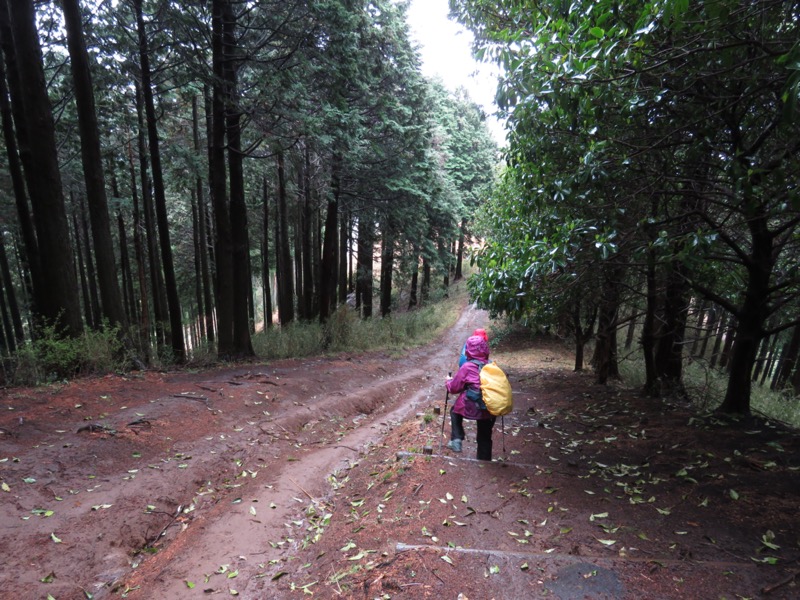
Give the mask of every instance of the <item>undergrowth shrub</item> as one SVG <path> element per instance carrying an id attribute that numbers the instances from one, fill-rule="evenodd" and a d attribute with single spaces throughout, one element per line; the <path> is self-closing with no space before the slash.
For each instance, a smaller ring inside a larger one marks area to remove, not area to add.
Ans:
<path id="1" fill-rule="evenodd" d="M 293 323 L 268 329 L 253 336 L 253 348 L 260 359 L 275 359 L 316 355 L 321 353 L 360 352 L 381 349 L 391 352 L 429 343 L 455 322 L 463 304 L 463 296 L 458 294 L 445 301 L 430 304 L 412 311 L 398 311 L 385 318 L 374 316 L 369 319 L 361 319 L 355 310 L 346 305 L 340 306 L 331 316 L 327 323 L 323 325 L 316 322 Z"/>
<path id="2" fill-rule="evenodd" d="M 104 327 L 99 330 L 87 330 L 80 336 L 74 338 L 65 336 L 57 331 L 54 326 L 47 326 L 42 328 L 36 340 L 27 343 L 18 348 L 14 361 L 11 383 L 18 385 L 34 385 L 82 375 L 111 372 L 120 368 L 124 362 L 123 345 L 119 338 L 118 328 Z"/>
<path id="3" fill-rule="evenodd" d="M 724 399 L 728 383 L 728 375 L 723 371 L 710 368 L 705 361 L 696 360 L 684 366 L 683 379 L 684 387 L 690 400 L 698 411 L 711 412 L 720 406 Z M 767 418 L 777 420 L 795 427 L 800 427 L 800 399 L 789 391 L 775 391 L 754 381 L 751 388 L 751 410 Z M 630 357 L 620 363 L 620 373 L 626 386 L 632 388 L 643 388 L 645 381 L 645 374 L 643 360 Z"/>

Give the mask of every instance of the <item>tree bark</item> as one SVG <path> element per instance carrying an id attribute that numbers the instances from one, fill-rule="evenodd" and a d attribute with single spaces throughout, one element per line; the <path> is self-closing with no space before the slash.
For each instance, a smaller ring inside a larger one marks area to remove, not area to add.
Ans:
<path id="1" fill-rule="evenodd" d="M 338 226 L 340 185 L 341 156 L 335 154 L 332 160 L 331 175 L 331 188 L 328 195 L 321 268 L 320 295 L 320 321 L 325 323 L 331 315 L 335 304 L 337 277 Z"/>
<path id="2" fill-rule="evenodd" d="M 656 374 L 661 386 L 661 394 L 683 393 L 682 380 L 683 348 L 689 304 L 689 295 L 685 275 L 685 268 L 679 261 L 670 264 L 666 279 L 666 284 L 661 323 L 656 346 L 655 361 Z"/>
<path id="3" fill-rule="evenodd" d="M 463 277 L 462 272 L 462 266 L 464 251 L 464 246 L 466 238 L 467 224 L 467 219 L 462 217 L 459 233 L 459 237 L 457 242 L 456 261 L 454 277 L 454 281 L 458 281 Z"/>
<path id="4" fill-rule="evenodd" d="M 364 210 L 359 217 L 358 226 L 358 241 L 356 275 L 356 306 L 361 309 L 361 316 L 365 319 L 371 318 L 373 311 L 373 260 L 374 226 L 370 211 Z"/>
<path id="5" fill-rule="evenodd" d="M 153 179 L 154 202 L 158 227 L 158 237 L 161 251 L 170 327 L 171 345 L 175 362 L 183 363 L 186 357 L 182 323 L 182 318 L 173 261 L 160 150 L 160 144 L 149 60 L 149 52 L 142 9 L 142 0 L 133 0 L 136 12 L 142 88 L 144 102 Z"/>
<path id="6" fill-rule="evenodd" d="M 279 150 L 277 160 L 278 184 L 276 226 L 276 244 L 277 262 L 276 275 L 278 283 L 278 299 L 279 319 L 282 326 L 294 321 L 294 291 L 292 270 L 291 247 L 289 236 L 288 206 L 286 182 L 285 161 L 283 151 Z"/>
<path id="7" fill-rule="evenodd" d="M 77 278 L 80 284 L 81 296 L 83 300 L 83 304 L 84 318 L 86 323 L 90 328 L 94 328 L 94 321 L 91 301 L 87 282 L 86 271 L 84 264 L 82 245 L 80 241 L 81 236 L 79 223 L 77 213 L 73 212 L 72 219 L 76 242 L 75 247 L 77 266 Z"/>
<path id="8" fill-rule="evenodd" d="M 130 323 L 134 323 L 138 321 L 138 314 L 136 306 L 132 272 L 129 258 L 127 236 L 123 217 L 121 213 L 117 214 L 120 251 L 120 258 L 123 287 L 123 302 L 126 312 L 126 322 Z"/>
<path id="9" fill-rule="evenodd" d="M 207 340 L 205 330 L 205 322 L 203 318 L 205 311 L 202 284 L 202 274 L 200 262 L 201 244 L 199 229 L 198 207 L 197 205 L 195 192 L 193 189 L 191 202 L 192 218 L 192 232 L 194 256 L 195 284 L 195 300 L 197 307 L 198 335 L 201 340 Z"/>
<path id="10" fill-rule="evenodd" d="M 768 220 L 765 215 L 751 214 L 747 220 L 751 238 L 751 253 L 746 262 L 747 274 L 747 284 L 743 302 L 737 318 L 736 338 L 731 352 L 728 384 L 723 402 L 719 409 L 722 413 L 737 414 L 749 414 L 753 366 L 756 360 L 758 345 L 764 335 L 763 327 L 767 317 L 768 298 L 770 294 L 769 283 L 774 265 L 773 236 L 769 230 Z M 748 202 L 748 206 L 755 206 L 756 202 Z"/>
<path id="11" fill-rule="evenodd" d="M 391 306 L 392 280 L 394 264 L 394 233 L 390 223 L 385 223 L 383 232 L 381 254 L 380 305 L 381 317 L 387 317 L 391 312 Z"/>
<path id="12" fill-rule="evenodd" d="M 214 76 L 211 107 L 211 128 L 209 156 L 209 178 L 216 234 L 215 243 L 215 266 L 218 356 L 227 358 L 235 352 L 233 317 L 234 303 L 233 290 L 232 235 L 227 195 L 225 155 L 225 101 L 224 0 L 214 0 L 212 4 L 212 68 Z"/>
<path id="13" fill-rule="evenodd" d="M 617 324 L 617 316 L 619 305 L 619 296 L 622 267 L 618 265 L 606 265 L 603 269 L 603 278 L 601 294 L 598 311 L 598 321 L 597 342 L 595 354 L 597 361 L 596 365 L 597 383 L 605 385 L 612 378 L 618 378 L 619 374 L 617 359 L 616 332 Z"/>
<path id="14" fill-rule="evenodd" d="M 792 335 L 786 349 L 786 351 L 782 356 L 779 365 L 779 369 L 775 376 L 771 385 L 772 389 L 780 390 L 784 388 L 790 379 L 792 368 L 796 362 L 800 348 L 800 325 L 796 325 L 793 329 Z"/>
<path id="15" fill-rule="evenodd" d="M 133 207 L 133 237 L 135 258 L 137 265 L 137 277 L 139 285 L 139 303 L 140 317 L 138 322 L 139 336 L 139 347 L 143 354 L 143 360 L 146 365 L 151 364 L 150 321 L 150 313 L 148 297 L 147 274 L 147 269 L 144 245 L 142 241 L 142 226 L 136 175 L 132 149 L 128 147 L 129 173 L 131 184 L 131 192 Z M 142 166 L 142 177 L 146 179 L 146 168 Z M 147 161 L 141 161 L 144 166 Z"/>
<path id="16" fill-rule="evenodd" d="M 7 151 L 9 176 L 11 180 L 24 250 L 20 254 L 22 266 L 30 273 L 30 285 L 29 294 L 31 315 L 38 313 L 35 303 L 36 295 L 34 287 L 42 278 L 39 251 L 36 233 L 29 206 L 24 178 L 23 169 L 35 170 L 31 158 L 24 116 L 24 98 L 21 89 L 6 0 L 0 0 L 0 44 L 5 60 L 0 60 L 0 108 L 5 146 Z M 11 103 L 8 98 L 17 98 Z"/>
<path id="17" fill-rule="evenodd" d="M 241 145 L 241 113 L 239 108 L 237 72 L 239 59 L 236 44 L 236 17 L 230 0 L 224 0 L 223 5 L 223 66 L 225 95 L 227 148 L 230 202 L 229 206 L 232 244 L 233 288 L 233 344 L 236 355 L 242 357 L 254 356 L 250 333 L 250 275 L 249 242 L 245 196 L 243 166 L 243 157 Z"/>
<path id="18" fill-rule="evenodd" d="M 349 252 L 349 246 L 351 226 L 351 218 L 348 211 L 342 211 L 340 222 L 339 237 L 338 265 L 337 300 L 337 305 L 345 305 L 347 301 L 348 289 L 348 265 L 347 260 Z"/>
<path id="19" fill-rule="evenodd" d="M 54 123 L 46 87 L 41 50 L 36 25 L 33 0 L 15 0 L 8 4 L 16 61 L 18 68 L 21 97 L 15 100 L 25 102 L 22 110 L 30 149 L 31 165 L 24 165 L 27 184 L 31 199 L 41 261 L 40 282 L 34 285 L 37 308 L 49 323 L 68 336 L 79 336 L 83 331 L 69 231 L 57 154 Z"/>
<path id="20" fill-rule="evenodd" d="M 649 397 L 656 398 L 660 396 L 660 388 L 655 363 L 655 329 L 656 313 L 658 309 L 658 303 L 657 276 L 655 262 L 655 251 L 651 248 L 647 253 L 646 282 L 646 301 L 645 316 L 642 328 L 641 342 L 645 371 L 644 393 Z"/>
<path id="21" fill-rule="evenodd" d="M 197 230 L 200 267 L 200 277 L 202 289 L 202 308 L 201 317 L 204 321 L 201 331 L 207 341 L 211 342 L 215 340 L 213 317 L 212 289 L 209 269 L 206 218 L 206 204 L 203 179 L 198 171 L 195 181 L 195 186 L 197 198 Z M 193 133 L 194 149 L 198 156 L 202 150 L 200 140 L 200 122 L 197 95 L 192 97 Z"/>
<path id="22" fill-rule="evenodd" d="M 269 207 L 268 186 L 266 178 L 263 179 L 263 192 L 262 196 L 263 212 L 262 253 L 262 283 L 264 299 L 265 326 L 271 328 L 273 325 L 273 306 L 271 290 L 271 280 L 269 264 Z"/>
<path id="23" fill-rule="evenodd" d="M 97 121 L 93 88 L 88 55 L 83 34 L 82 19 L 78 0 L 61 0 L 64 15 L 77 110 L 82 162 L 97 273 L 103 315 L 111 326 L 119 326 L 124 329 L 127 321 L 124 310 L 116 270 L 116 265 L 106 193 L 99 132 Z"/>
<path id="24" fill-rule="evenodd" d="M 24 331 L 19 306 L 14 288 L 4 239 L 0 239 L 0 272 L 6 285 L 6 291 L 8 303 L 13 329 L 14 346 L 23 342 L 24 338 Z"/>
<path id="25" fill-rule="evenodd" d="M 148 166 L 146 132 L 144 118 L 143 95 L 140 88 L 137 84 L 136 93 L 136 98 L 138 133 L 137 137 L 142 194 L 142 212 L 144 213 L 145 245 L 147 252 L 153 303 L 153 312 L 157 350 L 161 351 L 165 345 L 171 345 L 169 333 L 169 328 L 164 326 L 167 322 L 166 296 L 161 266 L 161 259 L 156 237 L 152 191 L 149 177 Z"/>
<path id="26" fill-rule="evenodd" d="M 304 287 L 302 297 L 303 303 L 302 318 L 310 320 L 315 316 L 314 288 L 314 272 L 313 268 L 314 256 L 313 234 L 314 228 L 314 213 L 312 209 L 311 166 L 310 149 L 307 142 L 304 147 L 303 194 L 302 227 L 303 267 L 303 277 Z"/>

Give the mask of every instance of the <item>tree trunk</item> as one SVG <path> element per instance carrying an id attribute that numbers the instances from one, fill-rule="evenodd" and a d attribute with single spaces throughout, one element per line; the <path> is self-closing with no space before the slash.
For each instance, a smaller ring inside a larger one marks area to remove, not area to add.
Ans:
<path id="1" fill-rule="evenodd" d="M 717 323 L 718 313 L 719 312 L 718 308 L 713 305 L 707 310 L 707 319 L 705 324 L 705 328 L 701 345 L 698 355 L 701 358 L 705 359 L 706 357 L 708 342 L 713 337 Z"/>
<path id="2" fill-rule="evenodd" d="M 342 216 L 340 220 L 338 263 L 338 281 L 337 285 L 338 289 L 337 304 L 341 305 L 345 305 L 347 301 L 348 289 L 348 265 L 347 261 L 349 252 L 349 246 L 351 227 L 351 219 L 349 211 L 342 211 Z"/>
<path id="3" fill-rule="evenodd" d="M 737 331 L 736 319 L 732 317 L 729 321 L 728 325 L 728 329 L 725 335 L 724 342 L 720 353 L 719 364 L 720 369 L 724 369 L 730 364 L 731 351 L 734 344 Z"/>
<path id="4" fill-rule="evenodd" d="M 423 305 L 427 304 L 430 298 L 431 274 L 431 267 L 430 260 L 425 256 L 423 256 L 422 263 L 422 270 L 423 272 L 421 288 L 421 297 Z"/>
<path id="5" fill-rule="evenodd" d="M 737 321 L 736 339 L 730 354 L 730 364 L 728 384 L 723 402 L 719 409 L 722 413 L 737 414 L 750 414 L 751 377 L 759 343 L 763 336 L 763 328 L 767 315 L 768 299 L 770 295 L 770 279 L 774 265 L 773 238 L 769 231 L 767 218 L 763 215 L 753 214 L 747 221 L 752 241 L 751 252 L 746 263 L 747 271 L 747 287 Z M 747 206 L 755 206 L 757 202 L 749 202 Z"/>
<path id="6" fill-rule="evenodd" d="M 127 236 L 123 217 L 121 212 L 117 214 L 120 251 L 121 270 L 123 285 L 123 302 L 126 312 L 126 322 L 135 324 L 138 320 L 133 282 L 133 277 L 129 258 Z"/>
<path id="7" fill-rule="evenodd" d="M 80 229 L 76 231 L 76 244 L 83 244 L 84 262 L 86 270 L 86 277 L 92 317 L 88 322 L 91 328 L 96 329 L 100 329 L 102 322 L 102 311 L 98 291 L 97 280 L 90 240 L 89 225 L 85 206 L 83 202 L 79 201 L 75 210 L 79 211 L 80 217 L 79 225 Z M 73 207 L 76 204 L 73 198 Z"/>
<path id="8" fill-rule="evenodd" d="M 24 339 L 24 331 L 19 306 L 14 288 L 4 239 L 0 239 L 0 272 L 6 285 L 6 291 L 11 320 L 13 327 L 14 348 L 18 344 L 22 343 Z"/>
<path id="9" fill-rule="evenodd" d="M 55 325 L 60 332 L 70 336 L 79 336 L 83 331 L 69 231 L 57 154 L 54 123 L 46 86 L 42 57 L 36 26 L 33 0 L 15 0 L 8 4 L 16 61 L 18 68 L 21 98 L 12 98 L 12 104 L 15 100 L 25 102 L 22 111 L 30 150 L 31 168 L 25 165 L 25 174 L 32 204 L 41 262 L 41 283 L 34 285 L 37 308 L 49 323 Z"/>
<path id="10" fill-rule="evenodd" d="M 277 209 L 276 230 L 276 248 L 277 258 L 276 275 L 278 282 L 278 299 L 279 319 L 282 326 L 294 321 L 294 294 L 291 253 L 291 248 L 289 236 L 287 191 L 286 184 L 285 161 L 283 151 L 279 150 L 277 159 L 278 165 L 278 192 L 276 205 Z"/>
<path id="11" fill-rule="evenodd" d="M 693 357 L 697 356 L 698 347 L 703 336 L 704 326 L 708 305 L 708 301 L 702 300 L 699 305 L 693 340 L 689 355 Z"/>
<path id="12" fill-rule="evenodd" d="M 454 277 L 454 281 L 458 281 L 463 277 L 462 272 L 462 266 L 464 251 L 464 245 L 466 240 L 467 222 L 467 218 L 462 218 L 460 226 L 459 237 L 457 243 L 456 260 Z"/>
<path id="13" fill-rule="evenodd" d="M 297 318 L 304 321 L 304 313 L 305 300 L 303 295 L 305 290 L 303 278 L 303 265 L 304 255 L 302 234 L 303 224 L 302 222 L 303 218 L 302 210 L 294 211 L 294 230 L 295 234 L 292 239 L 294 250 L 293 254 L 294 284 L 294 288 L 296 292 Z"/>
<path id="14" fill-rule="evenodd" d="M 385 223 L 383 232 L 381 254 L 380 305 L 381 317 L 387 317 L 391 312 L 392 279 L 394 264 L 394 234 L 391 223 Z"/>
<path id="15" fill-rule="evenodd" d="M 302 311 L 303 319 L 311 320 L 314 316 L 315 307 L 314 296 L 314 255 L 313 250 L 314 212 L 312 208 L 311 169 L 311 153 L 307 141 L 304 146 L 303 193 L 302 227 L 301 231 L 303 254 L 303 276 L 304 288 L 302 296 L 304 305 Z"/>
<path id="16" fill-rule="evenodd" d="M 662 317 L 661 321 L 662 325 L 659 331 L 655 355 L 655 365 L 657 377 L 661 385 L 661 394 L 683 393 L 682 383 L 683 347 L 685 336 L 686 321 L 689 307 L 689 296 L 686 282 L 684 266 L 677 261 L 670 265 L 667 275 Z"/>
<path id="17" fill-rule="evenodd" d="M 163 350 L 165 344 L 171 345 L 168 328 L 164 326 L 167 321 L 166 297 L 161 266 L 161 259 L 156 238 L 152 192 L 148 171 L 146 132 L 144 117 L 143 96 L 140 88 L 137 84 L 136 97 L 138 131 L 137 137 L 142 196 L 142 210 L 144 214 L 145 238 L 144 243 L 147 253 L 153 304 L 153 313 L 155 330 L 156 344 L 159 351 Z"/>
<path id="18" fill-rule="evenodd" d="M 781 359 L 778 370 L 773 380 L 771 387 L 773 389 L 782 390 L 786 385 L 790 378 L 792 368 L 796 362 L 800 348 L 800 325 L 795 325 L 791 338 L 786 350 Z"/>
<path id="19" fill-rule="evenodd" d="M 23 268 L 31 274 L 30 281 L 29 297 L 31 305 L 29 309 L 31 314 L 36 314 L 38 310 L 35 305 L 36 293 L 33 288 L 42 278 L 39 251 L 34 224 L 32 220 L 25 187 L 23 167 L 34 172 L 24 117 L 24 98 L 21 89 L 6 0 L 0 0 L 0 42 L 5 60 L 0 60 L 0 113 L 2 117 L 3 134 L 8 158 L 8 169 L 17 210 L 18 219 L 24 250 L 20 255 Z M 16 98 L 12 104 L 9 97 Z"/>
<path id="20" fill-rule="evenodd" d="M 204 322 L 201 327 L 201 333 L 208 342 L 213 342 L 215 338 L 213 318 L 212 288 L 208 260 L 208 251 L 206 223 L 206 204 L 203 179 L 198 171 L 195 181 L 195 185 L 197 200 L 197 225 L 198 253 L 200 265 L 200 276 L 202 292 L 201 318 Z M 196 94 L 192 99 L 193 133 L 193 142 L 195 153 L 199 156 L 202 150 L 200 139 L 200 124 L 198 102 Z"/>
<path id="21" fill-rule="evenodd" d="M 94 323 L 92 305 L 90 298 L 86 274 L 86 270 L 84 265 L 82 245 L 79 240 L 81 236 L 80 233 L 81 229 L 78 220 L 77 213 L 73 212 L 72 217 L 76 241 L 75 246 L 77 265 L 77 278 L 80 284 L 81 297 L 83 300 L 83 309 L 85 321 L 88 327 L 94 328 Z"/>
<path id="22" fill-rule="evenodd" d="M 136 175 L 136 171 L 134 163 L 132 150 L 129 145 L 128 149 L 129 171 L 133 209 L 133 231 L 134 253 L 137 266 L 137 277 L 139 285 L 139 303 L 140 317 L 138 322 L 139 340 L 139 347 L 143 354 L 143 359 L 146 366 L 151 363 L 150 311 L 148 298 L 147 275 L 147 268 L 144 244 L 142 240 L 142 226 Z M 143 174 L 146 179 L 146 167 L 142 167 Z M 142 165 L 146 165 L 146 161 L 141 161 Z"/>
<path id="23" fill-rule="evenodd" d="M 6 291 L 10 285 L 10 281 L 6 280 L 0 271 L 0 313 L 2 316 L 0 323 L 0 355 L 5 356 L 12 354 L 16 352 L 16 345 L 14 337 L 13 329 L 6 299 Z"/>
<path id="24" fill-rule="evenodd" d="M 769 338 L 763 339 L 759 345 L 759 350 L 753 372 L 752 379 L 756 383 L 761 375 L 761 374 L 765 369 L 767 358 L 769 354 L 771 340 L 774 340 L 777 336 L 774 335 Z"/>
<path id="25" fill-rule="evenodd" d="M 335 305 L 337 278 L 338 227 L 341 157 L 337 154 L 332 158 L 331 177 L 331 187 L 328 198 L 321 267 L 320 294 L 320 322 L 327 321 Z"/>
<path id="26" fill-rule="evenodd" d="M 269 208 L 268 187 L 266 178 L 263 179 L 263 193 L 262 197 L 263 209 L 262 265 L 262 283 L 264 299 L 265 322 L 265 326 L 271 328 L 273 325 L 273 306 L 271 292 L 271 280 L 269 264 Z"/>
<path id="27" fill-rule="evenodd" d="M 82 162 L 97 273 L 103 315 L 112 327 L 119 326 L 124 329 L 127 321 L 124 310 L 118 281 L 106 192 L 99 133 L 88 53 L 86 49 L 82 26 L 82 18 L 78 0 L 61 0 L 64 15 L 77 110 Z"/>
<path id="28" fill-rule="evenodd" d="M 655 250 L 649 249 L 647 255 L 646 286 L 646 303 L 645 316 L 642 328 L 641 343 L 645 369 L 644 393 L 649 397 L 656 398 L 660 396 L 660 388 L 655 363 L 655 349 L 656 345 L 655 332 L 656 313 L 658 308 L 658 302 L 657 277 L 655 263 Z"/>
<path id="29" fill-rule="evenodd" d="M 200 263 L 201 245 L 201 240 L 199 232 L 199 224 L 198 209 L 195 191 L 193 190 L 191 199 L 192 221 L 192 232 L 194 255 L 195 285 L 195 301 L 197 306 L 198 324 L 199 329 L 198 333 L 201 340 L 206 340 L 205 323 L 203 316 L 205 312 L 202 285 L 202 271 Z M 196 347 L 197 343 L 192 345 Z"/>
<path id="30" fill-rule="evenodd" d="M 369 210 L 365 210 L 359 217 L 356 277 L 356 304 L 361 310 L 362 318 L 366 319 L 371 318 L 373 310 L 372 298 L 373 294 L 373 262 L 374 224 Z"/>
<path id="31" fill-rule="evenodd" d="M 610 378 L 615 378 L 619 376 L 616 347 L 616 339 L 617 317 L 622 266 L 618 265 L 606 265 L 603 269 L 603 278 L 601 294 L 598 311 L 598 321 L 597 342 L 595 354 L 597 361 L 596 367 L 597 383 L 605 385 Z"/>
<path id="32" fill-rule="evenodd" d="M 142 0 L 133 0 L 136 11 L 141 77 L 152 171 L 154 200 L 160 245 L 170 327 L 171 345 L 175 362 L 182 364 L 185 360 L 185 348 L 183 336 L 182 318 L 173 261 L 160 151 L 160 144 L 149 60 L 149 52 L 142 9 Z"/>
<path id="33" fill-rule="evenodd" d="M 779 340 L 779 335 L 774 335 L 767 351 L 765 363 L 762 368 L 762 372 L 760 381 L 760 385 L 764 385 L 772 372 L 775 360 L 774 359 L 776 351 L 776 347 Z"/>
<path id="34" fill-rule="evenodd" d="M 409 300 L 408 309 L 410 310 L 416 308 L 418 301 L 418 291 L 419 269 L 419 257 L 417 248 L 413 248 L 412 265 L 412 270 L 409 295 Z"/>
<path id="35" fill-rule="evenodd" d="M 239 58 L 236 51 L 236 17 L 230 0 L 224 0 L 223 5 L 223 64 L 226 116 L 226 130 L 228 145 L 228 156 L 233 273 L 233 334 L 234 350 L 238 356 L 247 357 L 254 356 L 250 333 L 250 277 L 249 244 L 243 170 L 243 157 L 241 145 L 241 113 L 239 107 L 237 72 Z"/>
<path id="36" fill-rule="evenodd" d="M 212 5 L 212 68 L 214 76 L 210 116 L 211 126 L 209 156 L 209 181 L 216 234 L 214 247 L 216 292 L 218 356 L 226 359 L 235 353 L 234 334 L 234 296 L 233 291 L 232 234 L 227 195 L 225 155 L 225 95 L 224 6 L 224 0 L 213 0 Z"/>

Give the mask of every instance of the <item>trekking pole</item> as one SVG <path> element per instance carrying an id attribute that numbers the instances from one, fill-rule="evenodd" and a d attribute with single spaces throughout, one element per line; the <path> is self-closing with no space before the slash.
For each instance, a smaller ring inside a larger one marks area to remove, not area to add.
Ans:
<path id="1" fill-rule="evenodd" d="M 441 454 L 442 446 L 442 440 L 444 433 L 445 420 L 447 412 L 447 405 L 449 397 L 449 389 L 446 393 L 446 396 L 444 405 L 442 425 L 441 430 L 439 447 L 438 454 Z M 450 378 L 452 373 L 450 371 L 448 374 L 448 378 Z"/>

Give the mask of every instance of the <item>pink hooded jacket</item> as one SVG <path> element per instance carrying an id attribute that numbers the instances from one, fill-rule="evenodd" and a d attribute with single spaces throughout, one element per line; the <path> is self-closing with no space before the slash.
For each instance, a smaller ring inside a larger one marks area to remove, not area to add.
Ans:
<path id="1" fill-rule="evenodd" d="M 467 419 L 474 420 L 488 419 L 493 417 L 488 411 L 479 409 L 475 403 L 466 399 L 466 390 L 469 385 L 480 387 L 480 367 L 468 360 L 476 359 L 484 363 L 489 362 L 489 345 L 483 337 L 473 335 L 466 341 L 466 354 L 468 361 L 463 364 L 453 378 L 446 383 L 447 392 L 460 394 L 454 403 L 453 411 Z"/>

